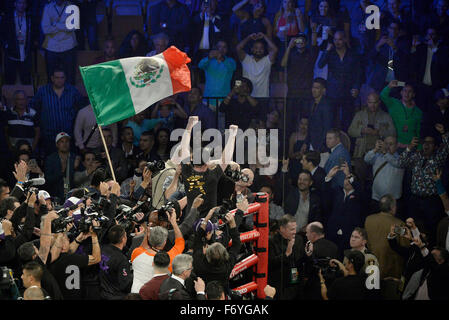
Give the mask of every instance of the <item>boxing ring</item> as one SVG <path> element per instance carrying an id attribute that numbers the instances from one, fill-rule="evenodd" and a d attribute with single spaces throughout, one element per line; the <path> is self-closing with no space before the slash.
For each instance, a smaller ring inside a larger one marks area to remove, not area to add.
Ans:
<path id="1" fill-rule="evenodd" d="M 233 289 L 232 290 L 241 294 L 246 294 L 255 291 L 258 299 L 264 299 L 265 297 L 264 289 L 267 284 L 268 266 L 268 252 L 269 230 L 269 206 L 268 195 L 265 193 L 255 193 L 256 198 L 254 203 L 249 205 L 247 212 L 244 213 L 244 217 L 251 215 L 253 215 L 254 226 L 254 230 L 240 234 L 240 240 L 242 243 L 249 242 L 254 242 L 254 253 L 246 258 L 236 263 L 230 275 L 230 279 L 234 278 L 238 274 L 249 268 L 253 267 L 253 281 L 250 282 Z M 235 213 L 236 210 L 232 210 L 231 213 Z M 228 244 L 231 245 L 232 241 Z"/>

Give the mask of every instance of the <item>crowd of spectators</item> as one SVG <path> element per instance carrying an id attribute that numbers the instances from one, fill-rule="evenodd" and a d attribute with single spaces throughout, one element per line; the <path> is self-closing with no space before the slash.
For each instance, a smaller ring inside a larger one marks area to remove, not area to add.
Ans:
<path id="1" fill-rule="evenodd" d="M 104 53 L 91 63 L 101 63 L 123 58 L 158 55 L 173 44 L 191 57 L 192 90 L 164 99 L 131 118 L 103 127 L 103 144 L 92 107 L 77 87 L 77 52 L 99 49 L 96 13 L 100 0 L 9 0 L 0 6 L 1 77 L 2 85 L 34 85 L 33 56 L 37 49 L 44 53 L 48 83 L 36 88 L 32 97 L 20 89 L 0 102 L 0 264 L 13 270 L 24 299 L 203 299 L 242 298 L 231 290 L 252 277 L 251 269 L 229 280 L 234 264 L 254 252 L 253 245 L 240 243 L 240 233 L 253 229 L 253 219 L 243 217 L 256 192 L 267 192 L 270 202 L 270 232 L 267 293 L 275 299 L 361 299 L 448 300 L 449 294 L 449 199 L 447 194 L 449 167 L 449 1 L 290 0 L 163 0 L 149 7 L 149 30 L 133 30 L 123 39 L 115 39 L 113 34 L 101 44 Z M 279 129 L 279 151 L 271 157 L 283 160 L 275 174 L 262 175 L 264 164 L 230 163 L 175 164 L 175 142 L 187 150 L 192 146 L 190 131 L 198 121 L 203 129 L 231 129 L 224 153 L 234 155 L 236 129 Z M 81 30 L 67 30 L 65 8 L 73 2 L 81 9 Z M 367 29 L 365 8 L 374 3 L 381 8 L 380 29 Z M 379 285 L 370 291 L 365 285 L 368 267 L 374 265 L 380 270 Z M 171 131 L 186 127 L 188 134 L 179 141 L 170 141 Z M 287 89 L 280 105 L 273 96 L 279 82 Z M 29 188 L 27 180 L 45 178 L 39 192 Z M 90 210 L 100 216 L 85 229 L 85 214 Z M 246 179 L 232 180 L 226 172 L 239 170 Z M 238 209 L 235 214 L 218 214 L 219 208 Z M 55 228 L 66 215 L 70 221 L 64 228 Z M 155 170 L 154 161 L 166 164 L 162 171 Z"/>

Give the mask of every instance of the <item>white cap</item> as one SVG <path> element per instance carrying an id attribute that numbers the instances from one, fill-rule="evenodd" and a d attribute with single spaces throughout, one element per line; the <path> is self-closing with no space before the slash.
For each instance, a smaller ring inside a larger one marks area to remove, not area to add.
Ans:
<path id="1" fill-rule="evenodd" d="M 58 142 L 61 138 L 66 137 L 71 138 L 68 134 L 64 132 L 61 132 L 56 136 L 55 143 L 59 143 Z"/>
<path id="2" fill-rule="evenodd" d="M 51 199 L 51 198 L 50 194 L 46 191 L 44 190 L 40 190 L 38 194 L 38 198 L 40 198 L 42 195 L 44 198 L 44 200 Z"/>

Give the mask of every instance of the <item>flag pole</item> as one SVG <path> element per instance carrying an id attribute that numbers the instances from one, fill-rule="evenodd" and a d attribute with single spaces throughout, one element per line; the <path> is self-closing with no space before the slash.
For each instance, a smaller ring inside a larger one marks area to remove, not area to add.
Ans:
<path id="1" fill-rule="evenodd" d="M 98 126 L 101 138 L 103 143 L 107 158 L 114 182 L 116 182 L 115 174 L 114 171 L 110 157 L 107 145 L 106 144 L 103 133 L 102 128 L 99 124 Z"/>

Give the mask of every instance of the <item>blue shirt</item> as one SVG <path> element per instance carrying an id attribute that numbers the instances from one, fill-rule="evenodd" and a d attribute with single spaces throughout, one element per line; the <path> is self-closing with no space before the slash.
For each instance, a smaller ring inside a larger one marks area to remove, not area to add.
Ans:
<path id="1" fill-rule="evenodd" d="M 188 116 L 188 117 L 193 116 L 198 116 L 198 118 L 201 123 L 201 129 L 204 130 L 211 128 L 217 128 L 216 122 L 216 118 L 215 114 L 208 106 L 203 103 L 200 104 L 200 105 L 196 107 L 193 111 L 191 111 L 188 104 L 184 104 L 184 110 Z"/>
<path id="2" fill-rule="evenodd" d="M 134 137 L 133 144 L 136 146 L 140 145 L 139 144 L 140 137 L 143 132 L 148 131 L 154 128 L 158 122 L 159 122 L 163 119 L 144 119 L 141 125 L 139 125 L 135 122 L 134 121 L 130 121 L 129 120 L 125 127 L 129 127 L 133 129 Z"/>
<path id="3" fill-rule="evenodd" d="M 61 97 L 58 97 L 53 88 L 52 84 L 48 84 L 39 88 L 36 94 L 33 98 L 32 104 L 34 109 L 40 113 L 40 124 L 42 135 L 54 138 L 59 132 L 65 132 L 73 137 L 73 128 L 75 117 L 80 106 L 82 97 L 77 89 L 73 86 L 69 84 L 65 84 Z"/>
<path id="4" fill-rule="evenodd" d="M 204 94 L 205 97 L 224 97 L 228 95 L 231 90 L 231 81 L 233 74 L 236 69 L 236 63 L 234 59 L 225 56 L 225 60 L 221 62 L 214 58 L 212 59 L 205 57 L 199 62 L 198 67 L 205 71 L 206 79 Z"/>

